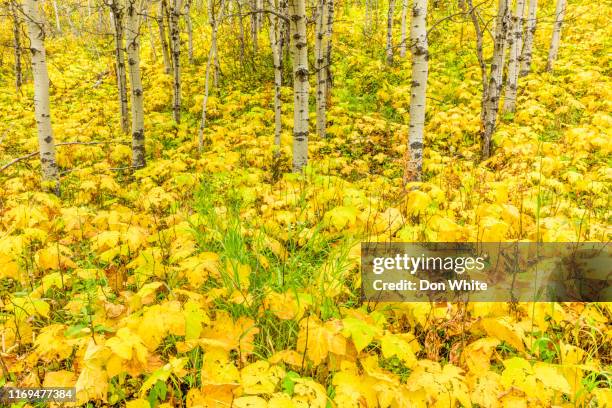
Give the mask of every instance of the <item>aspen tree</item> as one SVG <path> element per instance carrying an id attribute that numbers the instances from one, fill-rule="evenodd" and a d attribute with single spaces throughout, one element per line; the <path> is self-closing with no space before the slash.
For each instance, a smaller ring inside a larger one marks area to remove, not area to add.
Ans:
<path id="1" fill-rule="evenodd" d="M 484 38 L 482 29 L 480 25 L 480 18 L 472 0 L 465 0 L 469 8 L 468 12 L 474 27 L 476 38 L 476 51 L 477 57 L 481 71 L 481 78 L 483 97 L 481 98 L 481 119 L 484 124 L 484 109 L 482 105 L 486 99 L 484 95 L 487 91 L 488 80 L 487 65 L 484 58 L 483 47 Z M 461 2 L 461 6 L 465 9 L 465 2 Z"/>
<path id="2" fill-rule="evenodd" d="M 51 122 L 50 110 L 49 81 L 46 59 L 46 52 L 44 44 L 45 34 L 43 29 L 44 24 L 39 12 L 40 0 L 24 0 L 24 11 L 26 18 L 30 42 L 31 60 L 34 83 L 34 107 L 38 133 L 39 151 L 43 181 L 51 183 L 53 191 L 59 196 L 59 179 L 55 153 L 55 146 Z"/>
<path id="3" fill-rule="evenodd" d="M 532 53 L 537 21 L 537 0 L 530 0 L 529 3 L 525 37 L 525 42 L 521 57 L 521 67 L 519 75 L 520 77 L 528 75 L 531 70 Z"/>
<path id="4" fill-rule="evenodd" d="M 8 4 L 12 20 L 13 36 L 14 58 L 15 59 L 14 63 L 15 85 L 17 93 L 20 93 L 23 81 L 22 62 L 21 30 L 21 22 L 19 18 L 16 4 L 11 0 Z"/>
<path id="5" fill-rule="evenodd" d="M 143 99 L 143 89 L 141 80 L 140 65 L 140 35 L 141 17 L 146 0 L 126 0 L 126 15 L 127 25 L 126 40 L 132 99 L 131 104 L 132 122 L 131 126 L 132 130 L 132 166 L 136 168 L 144 167 L 146 163 L 145 158 L 144 114 Z"/>
<path id="6" fill-rule="evenodd" d="M 219 7 L 218 16 L 215 10 L 214 4 L 214 0 L 208 0 L 208 7 L 209 23 L 211 26 L 211 44 L 208 56 L 205 73 L 205 91 L 202 106 L 202 113 L 198 136 L 198 142 L 199 152 L 202 153 L 204 144 L 203 134 L 206 124 L 207 104 L 209 96 L 209 80 L 211 67 L 215 64 L 215 58 L 217 51 L 217 39 L 219 22 L 223 17 L 223 12 L 225 1 L 222 0 Z"/>
<path id="7" fill-rule="evenodd" d="M 490 144 L 492 136 L 496 126 L 500 95 L 503 88 L 503 79 L 504 57 L 506 46 L 508 27 L 508 12 L 509 0 L 499 0 L 494 39 L 494 47 L 493 54 L 486 92 L 483 92 L 483 112 L 482 116 L 483 120 L 482 149 L 482 157 L 485 159 L 489 158 L 491 151 Z"/>
<path id="8" fill-rule="evenodd" d="M 301 172 L 304 166 L 306 166 L 308 161 L 309 105 L 308 101 L 309 97 L 309 84 L 308 79 L 309 75 L 307 42 L 306 29 L 306 15 L 305 0 L 290 0 L 289 5 L 291 40 L 291 48 L 293 68 L 294 108 L 293 143 L 293 172 Z"/>
<path id="9" fill-rule="evenodd" d="M 148 34 L 151 51 L 151 54 L 153 61 L 157 61 L 157 53 L 156 48 L 155 37 L 153 34 L 153 28 L 151 22 L 152 17 L 148 14 L 148 10 L 147 9 L 147 14 L 145 17 L 147 24 Z"/>
<path id="10" fill-rule="evenodd" d="M 325 98 L 329 106 L 331 99 L 331 95 L 332 83 L 333 81 L 331 68 L 332 66 L 332 38 L 333 34 L 334 12 L 334 0 L 326 0 L 327 4 L 327 20 L 325 34 L 326 37 L 324 43 L 325 48 L 324 52 L 325 58 L 325 73 L 326 85 L 325 89 L 326 93 Z"/>
<path id="11" fill-rule="evenodd" d="M 122 130 L 125 134 L 129 132 L 128 101 L 126 72 L 124 50 L 124 37 L 123 14 L 123 7 L 119 4 L 119 0 L 111 0 L 107 5 L 109 6 L 114 30 L 116 66 L 116 72 L 120 113 L 120 121 Z"/>
<path id="12" fill-rule="evenodd" d="M 193 28 L 191 16 L 191 8 L 192 0 L 186 0 L 185 3 L 184 12 L 187 31 L 188 39 L 188 60 L 190 64 L 193 64 Z"/>
<path id="13" fill-rule="evenodd" d="M 387 19 L 387 26 L 386 49 L 386 61 L 390 66 L 393 62 L 393 21 L 395 4 L 395 0 L 389 0 L 389 3 Z"/>
<path id="14" fill-rule="evenodd" d="M 182 4 L 182 0 L 171 0 L 171 4 L 169 16 L 170 20 L 169 28 L 170 28 L 173 75 L 173 118 L 176 123 L 180 123 L 181 115 L 181 88 L 180 65 L 180 36 L 179 21 L 181 13 Z"/>
<path id="15" fill-rule="evenodd" d="M 281 45 L 281 26 L 280 19 L 276 13 L 269 13 L 269 20 L 270 24 L 269 31 L 270 43 L 272 52 L 274 69 L 274 104 L 275 122 L 274 145 L 274 154 L 277 158 L 280 154 L 280 150 L 282 126 L 282 111 L 281 88 L 282 84 Z M 278 13 L 279 7 L 278 1 L 273 0 L 269 0 L 271 10 Z"/>
<path id="16" fill-rule="evenodd" d="M 410 105 L 410 121 L 408 142 L 410 155 L 410 164 L 408 168 L 412 174 L 407 175 L 406 179 L 412 181 L 421 180 L 424 132 L 426 105 L 426 97 L 428 74 L 428 57 L 429 59 L 426 21 L 427 15 L 427 0 L 414 0 L 412 11 L 412 17 L 410 37 L 412 45 L 411 49 L 412 53 L 412 79 Z"/>
<path id="17" fill-rule="evenodd" d="M 365 4 L 364 25 L 364 33 L 366 36 L 370 34 L 371 30 L 372 12 L 372 2 L 375 0 L 365 0 Z"/>
<path id="18" fill-rule="evenodd" d="M 402 0 L 401 26 L 401 31 L 400 46 L 399 53 L 401 58 L 404 58 L 406 54 L 407 44 L 406 45 L 407 39 L 407 31 L 406 26 L 407 20 L 408 0 Z"/>
<path id="19" fill-rule="evenodd" d="M 166 5 L 164 0 L 160 0 L 159 5 L 157 20 L 159 31 L 160 42 L 160 46 L 162 50 L 162 56 L 164 64 L 165 71 L 166 75 L 170 73 L 172 68 L 171 63 L 169 51 L 168 41 L 167 41 L 165 25 L 164 21 L 164 17 L 166 13 L 165 7 Z"/>
<path id="20" fill-rule="evenodd" d="M 516 101 L 521 53 L 523 47 L 522 40 L 524 21 L 523 22 L 525 0 L 516 0 L 516 6 L 515 11 L 512 17 L 510 39 L 511 37 L 510 46 L 507 79 L 507 83 L 505 91 L 503 110 L 504 113 L 513 113 L 516 109 Z"/>
<path id="21" fill-rule="evenodd" d="M 258 53 L 258 21 L 257 4 L 257 0 L 250 0 L 251 14 L 251 36 L 254 55 Z"/>
<path id="22" fill-rule="evenodd" d="M 325 33 L 327 18 L 326 19 L 327 9 L 326 0 L 318 0 L 316 7 L 315 42 L 314 51 L 315 55 L 314 62 L 314 67 L 316 75 L 316 128 L 317 136 L 321 138 L 325 137 L 326 119 L 326 97 L 327 93 L 325 88 L 327 84 L 326 76 L 325 57 L 324 53 L 326 48 L 323 43 L 325 38 Z"/>
<path id="23" fill-rule="evenodd" d="M 58 33 L 61 33 L 62 31 L 60 20 L 59 10 L 57 2 L 57 0 L 53 0 L 52 3 L 53 6 L 55 19 L 56 29 Z"/>
<path id="24" fill-rule="evenodd" d="M 560 43 L 561 31 L 567 4 L 567 0 L 557 0 L 556 7 L 555 16 L 555 20 L 552 37 L 550 45 L 548 59 L 546 69 L 548 71 L 552 71 L 558 52 Z"/>

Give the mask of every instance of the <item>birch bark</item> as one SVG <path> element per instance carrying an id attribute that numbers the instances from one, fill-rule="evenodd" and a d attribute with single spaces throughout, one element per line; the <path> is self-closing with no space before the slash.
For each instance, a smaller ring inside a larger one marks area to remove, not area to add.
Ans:
<path id="1" fill-rule="evenodd" d="M 410 117 L 409 136 L 408 140 L 410 155 L 410 163 L 408 168 L 411 174 L 404 178 L 413 181 L 420 180 L 422 172 L 422 163 L 425 117 L 426 109 L 426 95 L 428 75 L 428 47 L 426 22 L 427 14 L 427 0 L 414 0 L 412 11 L 411 31 L 410 35 L 412 46 L 412 78 L 410 108 Z"/>
<path id="2" fill-rule="evenodd" d="M 171 63 L 168 44 L 167 40 L 164 20 L 165 10 L 165 1 L 160 1 L 158 13 L 157 20 L 159 31 L 160 42 L 160 46 L 162 50 L 162 56 L 164 64 L 166 74 L 170 74 L 171 70 Z"/>
<path id="3" fill-rule="evenodd" d="M 512 17 L 511 30 L 510 35 L 512 39 L 510 46 L 506 90 L 504 99 L 503 112 L 508 114 L 516 111 L 516 100 L 518 85 L 518 80 L 520 65 L 521 53 L 523 46 L 522 40 L 523 36 L 524 17 L 524 12 L 525 0 L 517 0 L 515 12 Z"/>
<path id="4" fill-rule="evenodd" d="M 118 93 L 120 112 L 120 121 L 122 130 L 125 134 L 129 132 L 128 102 L 127 89 L 127 84 L 125 64 L 124 44 L 123 8 L 118 2 L 118 0 L 112 0 L 109 4 L 114 29 L 116 70 Z"/>
<path id="5" fill-rule="evenodd" d="M 491 151 L 490 144 L 492 136 L 496 126 L 500 95 L 503 88 L 503 73 L 508 27 L 508 15 L 509 0 L 499 0 L 494 39 L 494 47 L 490 73 L 488 80 L 489 81 L 486 92 L 483 92 L 483 116 L 482 153 L 482 157 L 485 159 L 489 158 Z"/>
<path id="6" fill-rule="evenodd" d="M 401 33 L 399 53 L 401 58 L 405 58 L 407 47 L 406 41 L 407 43 L 407 31 L 406 26 L 407 20 L 408 0 L 402 0 L 401 26 Z"/>
<path id="7" fill-rule="evenodd" d="M 520 77 L 528 75 L 531 70 L 531 66 L 533 45 L 537 22 L 537 0 L 530 0 L 529 5 L 526 31 L 525 36 L 525 42 L 521 57 L 521 67 L 519 75 Z"/>
<path id="8" fill-rule="evenodd" d="M 21 87 L 23 82 L 22 59 L 21 32 L 21 23 L 18 14 L 17 6 L 10 0 L 9 5 L 13 26 L 12 25 L 13 33 L 14 59 L 15 59 L 14 66 L 15 82 L 16 92 L 19 93 L 21 92 Z"/>
<path id="9" fill-rule="evenodd" d="M 173 116 L 174 120 L 177 124 L 180 123 L 181 117 L 181 88 L 180 65 L 180 35 L 179 22 L 181 14 L 182 0 L 172 0 L 169 15 L 170 22 L 169 26 L 172 46 L 171 48 L 173 71 Z"/>
<path id="10" fill-rule="evenodd" d="M 306 28 L 306 15 L 305 0 L 290 0 L 289 5 L 291 40 L 291 48 L 293 64 L 294 111 L 293 142 L 293 172 L 301 172 L 304 166 L 306 166 L 308 161 L 309 106 L 308 102 L 309 94 L 309 84 L 308 79 L 309 73 Z"/>
<path id="11" fill-rule="evenodd" d="M 551 41 L 546 69 L 548 71 L 552 71 L 555 61 L 557 57 L 560 43 L 561 31 L 562 27 L 567 4 L 567 0 L 557 0 L 556 6 L 554 27 Z"/>
<path id="12" fill-rule="evenodd" d="M 274 68 L 274 104 L 275 122 L 274 145 L 274 154 L 276 158 L 280 155 L 280 150 L 282 126 L 282 104 L 281 95 L 282 77 L 281 54 L 281 34 L 279 17 L 271 12 L 269 15 L 270 26 L 269 31 L 270 43 L 272 51 Z M 273 0 L 270 0 L 270 5 L 273 11 L 279 12 L 280 7 L 277 1 Z"/>
<path id="13" fill-rule="evenodd" d="M 55 146 L 52 129 L 50 112 L 49 79 L 46 60 L 46 52 L 44 44 L 45 34 L 43 30 L 43 21 L 39 12 L 39 0 L 24 0 L 24 13 L 28 16 L 27 23 L 30 42 L 31 59 L 34 83 L 34 107 L 38 133 L 38 138 L 42 175 L 43 181 L 50 182 L 52 191 L 59 196 L 59 179 L 55 153 Z"/>
<path id="14" fill-rule="evenodd" d="M 387 19 L 387 23 L 386 46 L 386 61 L 389 65 L 393 64 L 393 21 L 395 4 L 395 0 L 389 0 L 389 5 Z"/>
<path id="15" fill-rule="evenodd" d="M 140 8 L 138 5 L 139 0 L 126 0 L 126 17 L 127 25 L 126 40 L 132 99 L 131 103 L 132 123 L 131 121 L 132 139 L 132 167 L 139 168 L 146 166 L 145 153 L 144 118 L 143 95 L 143 89 L 141 80 L 140 65 L 140 38 L 141 16 L 144 13 L 142 8 L 144 1 L 140 1 Z"/>

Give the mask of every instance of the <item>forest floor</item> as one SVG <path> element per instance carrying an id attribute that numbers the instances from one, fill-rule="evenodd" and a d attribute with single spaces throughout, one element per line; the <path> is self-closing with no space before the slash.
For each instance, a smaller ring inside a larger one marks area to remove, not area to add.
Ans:
<path id="1" fill-rule="evenodd" d="M 233 52 L 239 47 L 227 27 L 221 28 L 221 85 L 210 98 L 205 153 L 197 155 L 197 130 L 201 109 L 208 31 L 205 22 L 196 20 L 195 63 L 183 63 L 183 122 L 176 126 L 171 115 L 171 76 L 164 74 L 161 59 L 153 61 L 148 40 L 143 39 L 147 168 L 130 172 L 129 136 L 120 133 L 110 37 L 90 42 L 71 36 L 47 39 L 52 96 L 52 119 L 57 142 L 102 142 L 58 146 L 62 198 L 41 192 L 38 161 L 25 159 L 0 173 L 0 292 L 3 381 L 22 386 L 77 386 L 79 403 L 135 407 L 202 406 L 268 407 L 481 406 L 604 406 L 611 403 L 611 303 L 472 303 L 465 307 L 424 303 L 363 304 L 359 298 L 361 241 L 609 241 L 612 115 L 610 4 L 572 0 L 554 73 L 543 72 L 552 23 L 545 16 L 537 31 L 533 73 L 520 80 L 517 113 L 502 117 L 494 139 L 497 148 L 492 158 L 479 164 L 480 72 L 474 50 L 474 35 L 469 23 L 444 22 L 430 33 L 431 51 L 423 182 L 402 187 L 410 94 L 410 61 L 397 57 L 394 67 L 383 64 L 383 32 L 365 40 L 360 25 L 361 11 L 338 9 L 334 49 L 334 85 L 327 139 L 310 138 L 310 162 L 303 175 L 290 174 L 292 107 L 291 87 L 284 87 L 282 157 L 273 159 L 272 65 L 265 34 L 260 35 L 262 56 L 248 58 L 244 71 Z M 0 102 L 3 112 L 0 127 L 0 165 L 37 150 L 31 80 L 19 96 L 11 86 L 13 76 L 7 64 L 0 66 Z M 433 19 L 445 16 L 445 10 L 436 10 Z"/>

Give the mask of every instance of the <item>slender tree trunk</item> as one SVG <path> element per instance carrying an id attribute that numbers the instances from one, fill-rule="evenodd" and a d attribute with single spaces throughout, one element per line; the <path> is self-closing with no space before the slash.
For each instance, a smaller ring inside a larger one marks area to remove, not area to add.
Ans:
<path id="1" fill-rule="evenodd" d="M 258 22 L 257 24 L 258 15 L 255 11 L 257 10 L 257 0 L 251 0 L 250 3 L 252 13 L 251 16 L 251 37 L 252 41 L 253 51 L 255 55 L 258 53 Z"/>
<path id="2" fill-rule="evenodd" d="M 241 66 L 244 67 L 246 48 L 245 34 L 244 25 L 244 19 L 242 13 L 242 7 L 241 0 L 235 0 L 238 10 L 239 30 L 240 52 L 239 54 Z"/>
<path id="3" fill-rule="evenodd" d="M 165 71 L 166 75 L 170 73 L 172 68 L 170 56 L 168 43 L 167 39 L 164 18 L 166 13 L 165 6 L 165 1 L 163 0 L 159 2 L 159 7 L 157 21 L 159 29 L 160 45 L 162 52 L 162 56 L 164 63 Z"/>
<path id="4" fill-rule="evenodd" d="M 55 19 L 56 27 L 57 32 L 60 33 L 62 32 L 60 20 L 58 4 L 57 5 L 57 0 L 53 0 L 52 2 L 53 6 Z"/>
<path id="5" fill-rule="evenodd" d="M 116 69 L 118 92 L 120 112 L 120 119 L 122 131 L 125 133 L 129 133 L 128 101 L 126 72 L 124 50 L 124 38 L 123 15 L 123 8 L 118 2 L 118 0 L 112 0 L 109 5 L 113 22 L 115 43 Z"/>
<path id="6" fill-rule="evenodd" d="M 520 77 L 528 75 L 531 70 L 532 53 L 535 33 L 536 32 L 537 18 L 537 0 L 529 0 L 529 6 L 525 42 L 521 58 L 521 69 L 519 75 Z"/>
<path id="7" fill-rule="evenodd" d="M 293 172 L 301 172 L 304 166 L 308 164 L 309 103 L 309 84 L 308 79 L 309 75 L 306 24 L 306 15 L 305 0 L 290 0 L 289 4 L 291 39 L 291 46 L 293 66 L 294 110 L 293 145 Z"/>
<path id="8" fill-rule="evenodd" d="M 204 140 L 203 135 L 206 124 L 207 112 L 207 104 L 209 96 L 209 80 L 211 68 L 215 68 L 215 56 L 217 53 L 217 47 L 218 25 L 219 21 L 223 18 L 223 12 L 225 0 L 222 0 L 219 8 L 218 15 L 215 11 L 214 6 L 214 0 L 209 0 L 208 7 L 209 19 L 209 23 L 211 26 L 211 45 L 208 56 L 205 72 L 205 87 L 204 96 L 202 104 L 202 112 L 201 121 L 198 134 L 198 143 L 199 153 L 202 153 L 204 145 Z"/>
<path id="9" fill-rule="evenodd" d="M 315 51 L 314 65 L 316 76 L 316 128 L 317 136 L 321 138 L 325 138 L 326 118 L 326 84 L 327 86 L 324 50 L 323 40 L 325 36 L 324 31 L 326 27 L 325 25 L 327 21 L 326 16 L 327 13 L 326 0 L 318 0 L 316 7 L 316 17 L 315 38 L 314 53 Z"/>
<path id="10" fill-rule="evenodd" d="M 151 54 L 153 61 L 157 61 L 157 53 L 156 49 L 155 38 L 153 28 L 151 22 L 151 17 L 147 14 L 145 17 L 147 23 L 147 27 L 149 39 L 151 50 Z"/>
<path id="11" fill-rule="evenodd" d="M 491 69 L 487 89 L 482 98 L 486 98 L 483 104 L 484 111 L 483 115 L 484 121 L 483 125 L 482 150 L 482 156 L 485 160 L 490 157 L 491 152 L 490 141 L 496 126 L 500 95 L 503 88 L 503 79 L 504 57 L 506 46 L 508 27 L 508 10 L 509 0 L 499 0 L 498 12 L 495 30 L 493 55 L 491 65 Z"/>
<path id="12" fill-rule="evenodd" d="M 476 51 L 477 57 L 481 71 L 482 85 L 482 91 L 484 95 L 487 91 L 488 82 L 487 65 L 484 58 L 483 49 L 483 33 L 482 29 L 480 25 L 480 18 L 477 11 L 473 5 L 473 0 L 466 0 L 469 8 L 468 12 L 472 21 L 476 36 Z M 481 109 L 481 115 L 483 115 L 485 109 Z M 483 101 L 487 100 L 485 96 L 483 96 L 482 100 Z M 466 3 L 462 2 L 462 4 L 464 8 Z M 482 119 L 484 123 L 484 116 L 482 116 Z"/>
<path id="13" fill-rule="evenodd" d="M 24 11 L 27 17 L 27 22 L 30 44 L 33 77 L 34 81 L 34 106 L 38 132 L 39 151 L 41 163 L 42 177 L 45 182 L 49 182 L 54 193 L 59 196 L 59 179 L 55 153 L 55 146 L 52 129 L 50 111 L 49 80 L 46 59 L 46 53 L 44 43 L 45 34 L 43 30 L 43 22 L 38 9 L 40 1 L 36 0 L 24 0 Z"/>
<path id="14" fill-rule="evenodd" d="M 524 20 L 524 12 L 525 0 L 516 0 L 516 8 L 512 17 L 511 34 L 512 40 L 510 44 L 510 48 L 507 78 L 507 82 L 503 108 L 503 113 L 513 113 L 516 109 L 516 100 L 518 85 L 518 78 L 520 65 L 521 51 L 523 47 L 522 40 Z"/>
<path id="15" fill-rule="evenodd" d="M 14 55 L 15 61 L 14 66 L 15 80 L 16 92 L 19 93 L 21 92 L 21 88 L 23 81 L 22 58 L 21 33 L 21 23 L 18 14 L 17 6 L 12 2 L 9 2 L 9 6 L 11 14 L 13 26 L 13 35 Z"/>
<path id="16" fill-rule="evenodd" d="M 372 2 L 375 0 L 365 0 L 365 4 L 364 25 L 364 33 L 366 36 L 370 35 L 371 31 L 372 21 Z"/>
<path id="17" fill-rule="evenodd" d="M 274 104 L 275 122 L 274 145 L 274 154 L 277 158 L 280 154 L 280 150 L 282 126 L 282 104 L 281 95 L 282 77 L 281 54 L 281 40 L 280 19 L 275 14 L 269 13 L 269 19 L 270 23 L 269 34 L 274 66 Z M 274 0 L 270 0 L 270 5 L 272 10 L 278 12 L 279 8 Z"/>
<path id="18" fill-rule="evenodd" d="M 426 97 L 428 74 L 428 52 L 427 29 L 426 23 L 427 19 L 427 0 L 414 0 L 412 11 L 412 17 L 410 37 L 412 46 L 412 78 L 410 108 L 410 122 L 408 144 L 409 142 L 410 162 L 408 169 L 410 173 L 405 179 L 413 181 L 421 179 L 425 117 L 426 109 Z"/>
<path id="19" fill-rule="evenodd" d="M 552 71 L 558 52 L 560 43 L 561 31 L 562 27 L 567 4 L 567 0 L 557 0 L 556 6 L 554 27 L 551 41 L 546 69 L 548 71 Z"/>
<path id="20" fill-rule="evenodd" d="M 192 21 L 190 13 L 191 6 L 192 0 L 187 0 L 185 4 L 185 19 L 188 37 L 188 60 L 190 64 L 193 64 L 193 30 Z"/>
<path id="21" fill-rule="evenodd" d="M 332 69 L 331 71 L 332 63 L 332 45 L 333 47 L 332 38 L 333 34 L 334 12 L 334 0 L 327 0 L 327 25 L 325 33 L 326 37 L 324 43 L 325 65 L 326 93 L 325 98 L 327 102 L 327 107 L 329 107 L 331 103 L 331 93 L 333 82 Z"/>
<path id="22" fill-rule="evenodd" d="M 181 88 L 180 65 L 180 37 L 179 22 L 182 5 L 182 0 L 172 0 L 170 12 L 170 31 L 172 47 L 171 46 L 173 69 L 173 118 L 176 123 L 180 123 L 181 115 Z"/>
<path id="23" fill-rule="evenodd" d="M 400 49 L 399 53 L 401 58 L 404 58 L 406 54 L 407 44 L 406 45 L 407 39 L 407 31 L 406 26 L 407 20 L 408 0 L 402 0 L 401 26 L 401 30 Z"/>
<path id="24" fill-rule="evenodd" d="M 387 20 L 387 27 L 386 50 L 386 61 L 388 65 L 393 65 L 393 22 L 394 16 L 395 0 L 389 0 L 389 4 Z"/>
<path id="25" fill-rule="evenodd" d="M 136 168 L 144 167 L 146 163 L 145 158 L 144 114 L 143 99 L 143 89 L 141 80 L 140 65 L 140 34 L 141 16 L 144 10 L 140 10 L 137 5 L 138 0 L 126 0 L 127 22 L 127 27 L 126 39 L 129 71 L 130 77 L 132 99 L 131 102 L 132 124 L 132 166 Z"/>

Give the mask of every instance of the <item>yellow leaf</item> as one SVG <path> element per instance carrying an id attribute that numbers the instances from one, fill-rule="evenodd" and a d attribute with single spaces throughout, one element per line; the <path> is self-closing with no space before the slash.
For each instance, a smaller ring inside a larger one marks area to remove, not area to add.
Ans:
<path id="1" fill-rule="evenodd" d="M 482 326 L 489 335 L 498 339 L 504 341 L 521 352 L 525 351 L 523 340 L 524 336 L 524 333 L 520 326 L 511 323 L 508 318 L 486 318 L 481 321 Z"/>
<path id="2" fill-rule="evenodd" d="M 238 398 L 233 401 L 232 407 L 237 408 L 267 408 L 268 404 L 266 400 L 260 397 L 254 396 L 246 396 Z"/>
<path id="3" fill-rule="evenodd" d="M 340 231 L 344 229 L 348 229 L 354 226 L 356 222 L 358 214 L 358 211 L 355 207 L 339 206 L 328 211 L 324 214 L 323 221 L 324 224 L 329 227 L 336 231 Z"/>
<path id="4" fill-rule="evenodd" d="M 150 406 L 149 402 L 145 399 L 140 398 L 135 400 L 127 401 L 126 404 L 126 408 L 150 408 Z"/>
<path id="5" fill-rule="evenodd" d="M 45 375 L 43 385 L 45 387 L 73 387 L 76 379 L 75 373 L 69 371 L 63 370 L 59 370 L 61 371 L 47 372 Z"/>
<path id="6" fill-rule="evenodd" d="M 408 368 L 412 368 L 416 364 L 417 360 L 412 348 L 408 342 L 400 336 L 391 333 L 387 333 L 380 338 L 382 351 L 384 358 L 389 358 L 396 356 L 405 363 Z M 414 342 L 418 344 L 415 338 Z"/>
<path id="7" fill-rule="evenodd" d="M 547 389 L 551 389 L 565 393 L 569 394 L 571 392 L 570 385 L 562 374 L 558 371 L 557 367 L 553 366 L 553 365 L 541 362 L 537 362 L 534 366 L 533 369 L 535 377 L 541 381 Z"/>
<path id="8" fill-rule="evenodd" d="M 487 337 L 475 341 L 468 345 L 462 352 L 462 356 L 469 370 L 475 373 L 481 373 L 485 372 L 489 369 L 491 356 L 495 348 L 500 344 L 500 340 L 495 338 Z"/>
<path id="9" fill-rule="evenodd" d="M 428 207 L 432 200 L 427 193 L 418 190 L 414 190 L 409 193 L 407 197 L 406 210 L 409 215 L 416 215 L 424 211 Z"/>
<path id="10" fill-rule="evenodd" d="M 238 370 L 230 360 L 227 351 L 220 348 L 207 348 L 203 360 L 201 374 L 202 384 L 211 385 L 234 384 L 239 384 L 240 375 Z"/>

